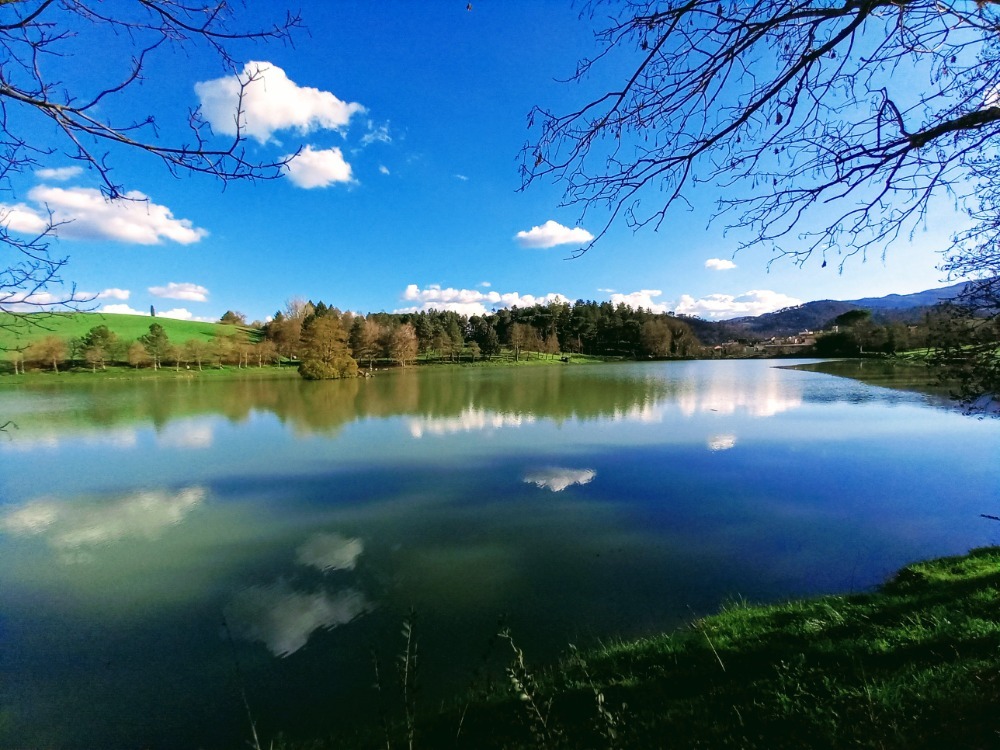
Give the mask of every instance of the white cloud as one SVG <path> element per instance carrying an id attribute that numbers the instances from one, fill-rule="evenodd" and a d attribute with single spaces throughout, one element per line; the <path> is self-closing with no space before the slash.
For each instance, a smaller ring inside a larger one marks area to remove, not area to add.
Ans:
<path id="1" fill-rule="evenodd" d="M 148 310 L 146 311 L 135 310 L 126 304 L 105 304 L 96 312 L 107 314 L 147 315 L 149 314 Z"/>
<path id="2" fill-rule="evenodd" d="M 49 226 L 48 216 L 22 203 L 12 205 L 0 204 L 0 222 L 11 230 L 27 234 L 39 234 L 45 231 Z"/>
<path id="3" fill-rule="evenodd" d="M 364 546 L 362 540 L 357 538 L 348 538 L 336 533 L 319 533 L 310 537 L 296 551 L 296 559 L 299 564 L 315 568 L 321 571 L 352 570 L 356 567 L 357 560 L 363 552 Z"/>
<path id="4" fill-rule="evenodd" d="M 642 308 L 655 313 L 664 313 L 669 312 L 669 307 L 666 303 L 654 302 L 654 298 L 662 296 L 662 290 L 653 290 L 645 289 L 627 294 L 616 293 L 611 295 L 610 302 L 616 306 L 622 303 L 634 309 Z"/>
<path id="5" fill-rule="evenodd" d="M 484 288 L 489 288 L 492 286 L 491 282 L 487 281 L 482 281 L 484 282 L 480 282 L 477 286 Z"/>
<path id="6" fill-rule="evenodd" d="M 187 320 L 201 322 L 216 322 L 217 318 L 200 316 L 196 316 L 191 312 L 185 308 L 176 308 L 164 311 L 156 310 L 156 317 L 181 320 Z"/>
<path id="7" fill-rule="evenodd" d="M 409 284 L 401 298 L 417 304 L 410 307 L 395 310 L 396 313 L 413 312 L 431 309 L 456 312 L 465 315 L 484 315 L 492 309 L 507 307 L 530 307 L 537 304 L 548 304 L 554 302 L 564 303 L 570 301 L 564 295 L 557 293 L 549 293 L 543 296 L 523 295 L 517 292 L 501 293 L 494 291 L 485 292 L 469 289 L 442 288 L 438 285 L 432 285 L 422 290 L 415 284 Z"/>
<path id="8" fill-rule="evenodd" d="M 181 283 L 170 282 L 165 286 L 151 287 L 147 290 L 153 295 L 162 298 L 182 300 L 198 302 L 207 302 L 208 298 L 209 290 L 202 286 L 189 282 Z"/>
<path id="9" fill-rule="evenodd" d="M 284 70 L 268 62 L 251 61 L 245 64 L 242 74 L 196 83 L 195 91 L 201 103 L 201 111 L 216 133 L 233 136 L 237 134 L 237 112 L 240 105 L 240 91 L 243 84 L 241 133 L 266 143 L 276 131 L 293 128 L 303 135 L 318 129 L 345 130 L 353 115 L 367 111 L 361 104 L 344 102 L 331 93 L 310 87 L 302 87 L 290 80 Z"/>
<path id="10" fill-rule="evenodd" d="M 593 240 L 593 235 L 582 227 L 568 228 L 552 220 L 548 220 L 542 226 L 533 226 L 531 230 L 518 232 L 514 237 L 523 248 L 550 248 L 558 245 L 574 243 L 582 245 Z"/>
<path id="11" fill-rule="evenodd" d="M 289 179 L 297 186 L 306 189 L 325 187 L 337 182 L 352 182 L 352 168 L 344 159 L 340 148 L 335 147 L 328 149 L 314 149 L 308 144 L 284 166 Z"/>
<path id="12" fill-rule="evenodd" d="M 156 310 L 156 317 L 181 320 L 188 320 L 200 322 L 216 322 L 216 318 L 200 316 L 196 316 L 190 311 L 185 308 L 176 308 L 164 311 Z M 105 304 L 96 311 L 105 314 L 120 314 L 146 316 L 150 315 L 149 310 L 137 310 L 126 304 Z"/>
<path id="13" fill-rule="evenodd" d="M 682 295 L 675 309 L 675 313 L 715 320 L 746 316 L 755 316 L 802 304 L 802 300 L 769 290 L 752 290 L 739 295 L 712 294 L 697 300 L 689 295 Z"/>
<path id="14" fill-rule="evenodd" d="M 361 143 L 366 146 L 377 142 L 390 144 L 393 140 L 389 132 L 389 123 L 387 122 L 377 127 L 371 119 L 367 122 L 368 132 L 361 138 Z"/>
<path id="15" fill-rule="evenodd" d="M 590 483 L 596 476 L 596 470 L 590 469 L 549 468 L 527 474 L 522 480 L 526 483 L 530 483 L 553 492 L 560 492 L 572 485 L 582 485 Z"/>
<path id="16" fill-rule="evenodd" d="M 469 177 L 463 174 L 454 174 L 454 177 L 459 180 L 465 182 L 465 181 L 469 181 Z"/>
<path id="17" fill-rule="evenodd" d="M 705 261 L 705 268 L 716 270 L 728 270 L 735 269 L 737 266 L 733 261 L 726 259 L 713 258 Z"/>
<path id="18" fill-rule="evenodd" d="M 35 174 L 42 180 L 57 181 L 65 181 L 78 176 L 84 172 L 81 166 L 69 166 L 58 168 L 44 168 L 37 170 Z"/>
<path id="19" fill-rule="evenodd" d="M 40 207 L 33 208 L 21 203 L 13 206 L 0 205 L 0 221 L 14 231 L 32 233 L 43 231 L 48 224 L 48 212 L 52 213 L 52 222 L 59 225 L 53 232 L 64 239 L 110 240 L 145 245 L 161 244 L 164 239 L 186 244 L 197 242 L 207 235 L 207 230 L 194 227 L 189 219 L 176 219 L 167 207 L 154 203 L 144 194 L 138 191 L 130 191 L 121 199 L 110 201 L 96 189 L 38 186 L 29 191 L 28 197 Z"/>
<path id="20" fill-rule="evenodd" d="M 384 175 L 388 175 L 390 174 L 390 170 L 385 166 L 384 165 L 380 165 L 378 169 L 380 173 Z"/>
<path id="21" fill-rule="evenodd" d="M 609 294 L 616 293 L 617 290 L 612 288 L 598 288 L 597 291 L 603 293 L 607 293 Z"/>
<path id="22" fill-rule="evenodd" d="M 0 294 L 0 300 L 3 304 L 5 310 L 13 312 L 30 312 L 40 308 L 65 306 L 72 302 L 68 294 L 62 295 L 49 292 L 37 292 L 31 293 L 15 292 Z M 75 298 L 86 301 L 87 296 L 79 292 Z"/>
<path id="23" fill-rule="evenodd" d="M 128 300 L 130 297 L 130 291 L 118 288 L 108 288 L 97 294 L 95 299 L 107 299 Z"/>
<path id="24" fill-rule="evenodd" d="M 334 594 L 322 590 L 315 593 L 296 592 L 287 582 L 282 580 L 269 586 L 254 586 L 241 591 L 226 609 L 226 616 L 238 636 L 246 640 L 262 642 L 275 656 L 286 657 L 302 648 L 315 630 L 322 628 L 329 629 L 348 623 L 369 611 L 372 607 L 361 592 L 351 589 Z"/>

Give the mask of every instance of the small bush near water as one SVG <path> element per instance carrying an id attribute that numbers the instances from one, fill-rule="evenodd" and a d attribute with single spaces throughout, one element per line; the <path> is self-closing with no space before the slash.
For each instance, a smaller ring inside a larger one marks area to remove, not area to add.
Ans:
<path id="1" fill-rule="evenodd" d="M 1000 748 L 1000 548 L 985 548 L 961 556 L 910 565 L 875 594 L 838 596 L 766 606 L 735 604 L 680 631 L 569 655 L 561 664 L 535 673 L 509 632 L 497 639 L 509 666 L 488 685 L 442 708 L 405 704 L 396 727 L 373 727 L 351 737 L 280 745 L 286 748 L 788 748 Z"/>

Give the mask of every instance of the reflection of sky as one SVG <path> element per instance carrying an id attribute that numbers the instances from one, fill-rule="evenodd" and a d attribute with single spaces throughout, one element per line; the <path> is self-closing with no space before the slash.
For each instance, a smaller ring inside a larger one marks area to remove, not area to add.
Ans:
<path id="1" fill-rule="evenodd" d="M 697 413 L 712 412 L 729 415 L 742 412 L 754 417 L 769 417 L 801 407 L 803 403 L 802 387 L 799 381 L 787 377 L 779 370 L 769 368 L 756 370 L 751 373 L 743 372 L 729 374 L 724 372 L 713 378 L 700 381 L 697 388 L 685 389 L 677 395 L 678 406 L 683 416 L 690 417 Z"/>
<path id="2" fill-rule="evenodd" d="M 15 452 L 29 452 L 39 450 L 53 450 L 72 440 L 83 446 L 106 447 L 121 449 L 134 448 L 138 443 L 138 431 L 132 427 L 119 427 L 73 435 L 69 437 L 60 432 L 29 433 L 25 434 L 18 430 L 11 430 L 7 440 L 0 440 L 0 451 L 5 450 Z"/>
<path id="3" fill-rule="evenodd" d="M 535 422 L 535 417 L 531 415 L 504 413 L 469 407 L 461 412 L 458 416 L 441 418 L 425 417 L 412 418 L 408 420 L 409 431 L 412 437 L 419 438 L 425 435 L 442 435 L 508 427 L 518 427 Z"/>
<path id="4" fill-rule="evenodd" d="M 169 423 L 157 436 L 157 444 L 163 447 L 185 449 L 197 449 L 210 447 L 214 440 L 214 434 L 213 421 L 204 419 L 194 419 Z"/>
<path id="5" fill-rule="evenodd" d="M 355 538 L 348 538 L 336 533 L 319 533 L 312 536 L 297 549 L 296 559 L 299 564 L 315 568 L 321 571 L 353 570 L 364 548 L 362 540 Z"/>
<path id="6" fill-rule="evenodd" d="M 532 472 L 526 475 L 523 481 L 554 492 L 560 492 L 573 485 L 582 485 L 590 483 L 596 477 L 596 471 L 592 469 L 577 469 L 552 467 Z"/>
<path id="7" fill-rule="evenodd" d="M 188 514 L 204 502 L 207 492 L 203 487 L 189 487 L 176 492 L 161 490 L 147 490 L 112 499 L 67 501 L 44 499 L 33 500 L 16 507 L 0 516 L 0 530 L 15 536 L 44 538 L 52 547 L 62 550 L 71 550 L 102 545 L 126 539 L 155 539 L 167 528 L 183 521 Z"/>
<path id="8" fill-rule="evenodd" d="M 735 445 L 737 440 L 736 435 L 726 434 L 712 436 L 708 442 L 708 446 L 711 451 L 722 451 L 732 449 Z"/>
<path id="9" fill-rule="evenodd" d="M 617 410 L 611 418 L 611 421 L 620 422 L 632 422 L 652 424 L 663 422 L 665 413 L 668 408 L 668 404 L 665 400 L 657 403 L 651 401 L 638 405 L 636 405 L 626 410 Z"/>
<path id="10" fill-rule="evenodd" d="M 225 612 L 228 623 L 238 637 L 251 641 L 262 642 L 275 656 L 284 657 L 289 656 L 305 646 L 311 634 L 318 629 L 331 629 L 350 622 L 370 610 L 371 606 L 363 594 L 353 589 L 332 593 L 323 590 L 307 593 L 294 590 L 286 581 L 280 580 L 270 585 L 249 587 L 238 593 L 227 607 Z"/>

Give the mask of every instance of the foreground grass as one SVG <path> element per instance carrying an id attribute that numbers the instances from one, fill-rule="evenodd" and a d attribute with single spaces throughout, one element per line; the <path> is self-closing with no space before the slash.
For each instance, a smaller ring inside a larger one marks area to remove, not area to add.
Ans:
<path id="1" fill-rule="evenodd" d="M 608 646 L 577 655 L 535 677 L 510 639 L 499 639 L 510 666 L 472 696 L 434 713 L 420 713 L 387 732 L 373 726 L 367 736 L 334 739 L 284 747 L 310 748 L 357 747 L 491 748 L 562 747 L 585 748 L 733 747 L 746 748 L 961 748 L 1000 747 L 1000 548 L 986 548 L 962 556 L 911 565 L 875 594 L 831 597 L 767 606 L 736 604 L 681 631 Z"/>

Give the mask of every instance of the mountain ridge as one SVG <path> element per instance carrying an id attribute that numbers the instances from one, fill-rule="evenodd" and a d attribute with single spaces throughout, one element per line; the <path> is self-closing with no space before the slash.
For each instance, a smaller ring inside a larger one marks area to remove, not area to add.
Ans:
<path id="1" fill-rule="evenodd" d="M 866 309 L 871 310 L 873 320 L 878 323 L 899 322 L 918 323 L 931 308 L 958 295 L 965 288 L 967 281 L 908 294 L 892 294 L 881 297 L 870 297 L 851 300 L 817 300 L 755 316 L 745 316 L 719 321 L 708 321 L 696 318 L 683 317 L 702 343 L 714 344 L 733 339 L 792 335 L 807 330 L 818 330 L 840 315 L 851 310 Z"/>

